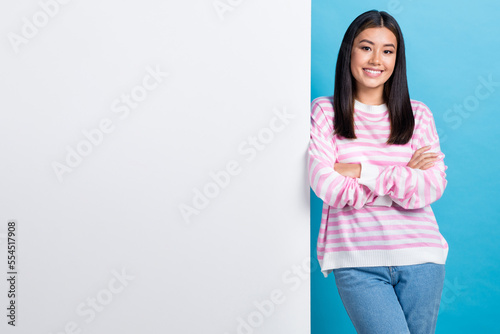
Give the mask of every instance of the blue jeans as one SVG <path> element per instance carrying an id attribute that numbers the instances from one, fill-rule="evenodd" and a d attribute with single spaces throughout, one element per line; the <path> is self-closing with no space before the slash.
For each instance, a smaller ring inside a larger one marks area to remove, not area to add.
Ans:
<path id="1" fill-rule="evenodd" d="M 405 333 L 418 334 L 434 334 L 436 326 L 439 308 L 445 277 L 445 265 L 427 262 L 422 264 L 398 266 L 355 267 L 333 269 L 333 271 L 338 291 L 344 306 L 357 332 L 361 334 L 401 334 Z"/>

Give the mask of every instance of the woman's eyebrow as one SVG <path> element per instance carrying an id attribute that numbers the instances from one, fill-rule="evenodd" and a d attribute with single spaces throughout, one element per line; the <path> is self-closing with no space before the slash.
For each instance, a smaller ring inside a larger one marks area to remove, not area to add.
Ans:
<path id="1" fill-rule="evenodd" d="M 366 39 L 361 40 L 358 44 L 363 43 L 361 42 L 366 42 L 372 45 L 373 45 L 375 44 L 371 41 Z M 384 44 L 384 46 L 393 46 L 391 47 L 395 48 L 394 44 L 390 43 L 388 44 Z"/>

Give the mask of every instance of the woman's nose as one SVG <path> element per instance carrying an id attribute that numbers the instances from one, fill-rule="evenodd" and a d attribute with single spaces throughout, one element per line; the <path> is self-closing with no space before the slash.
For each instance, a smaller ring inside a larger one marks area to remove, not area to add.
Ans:
<path id="1" fill-rule="evenodd" d="M 370 63 L 374 64 L 375 65 L 379 65 L 380 63 L 380 57 L 379 53 L 375 51 L 376 52 L 372 52 L 372 55 L 370 59 Z"/>

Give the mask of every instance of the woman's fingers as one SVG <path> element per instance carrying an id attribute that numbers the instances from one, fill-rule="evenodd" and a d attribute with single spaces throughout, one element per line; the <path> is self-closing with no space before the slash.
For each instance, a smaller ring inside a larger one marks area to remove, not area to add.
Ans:
<path id="1" fill-rule="evenodd" d="M 437 156 L 431 156 L 429 157 L 423 158 L 419 160 L 419 161 L 415 163 L 413 168 L 418 169 L 419 169 L 427 165 L 427 164 L 435 162 L 437 160 Z"/>
<path id="2" fill-rule="evenodd" d="M 434 163 L 438 158 L 438 154 L 433 153 L 429 153 L 425 155 L 426 156 L 422 155 L 420 156 L 418 162 L 417 160 L 412 168 L 419 169 L 420 169 L 427 165 L 431 163 Z"/>
<path id="3" fill-rule="evenodd" d="M 425 153 L 423 153 L 431 148 L 431 146 L 425 146 L 415 151 L 407 165 L 409 167 L 416 169 L 422 169 L 424 170 L 429 168 L 433 166 L 433 163 L 437 160 L 438 160 L 439 155 L 440 154 L 431 152 Z"/>
<path id="4" fill-rule="evenodd" d="M 431 163 L 427 164 L 427 165 L 420 168 L 422 170 L 426 170 L 430 168 L 436 164 L 434 163 Z"/>
<path id="5" fill-rule="evenodd" d="M 416 154 L 420 155 L 421 153 L 426 151 L 430 149 L 432 147 L 429 145 L 416 150 L 414 154 L 414 155 Z"/>
<path id="6" fill-rule="evenodd" d="M 414 167 L 412 168 L 420 168 L 429 163 L 432 162 L 436 161 L 438 157 L 438 154 L 436 153 L 424 153 L 417 157 L 415 162 L 414 163 Z"/>
<path id="7" fill-rule="evenodd" d="M 407 165 L 413 168 L 414 168 L 415 163 L 417 163 L 420 159 L 420 157 L 425 151 L 430 149 L 430 146 L 426 146 L 416 150 L 413 154 L 410 160 Z"/>

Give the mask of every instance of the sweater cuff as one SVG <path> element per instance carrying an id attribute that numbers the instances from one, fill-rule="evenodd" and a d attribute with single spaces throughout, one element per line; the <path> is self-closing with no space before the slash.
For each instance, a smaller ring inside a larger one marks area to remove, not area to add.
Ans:
<path id="1" fill-rule="evenodd" d="M 376 179 L 379 175 L 379 170 L 378 166 L 362 162 L 361 165 L 361 169 L 360 178 L 358 179 L 358 183 L 367 186 L 370 190 L 374 190 L 376 185 Z"/>

